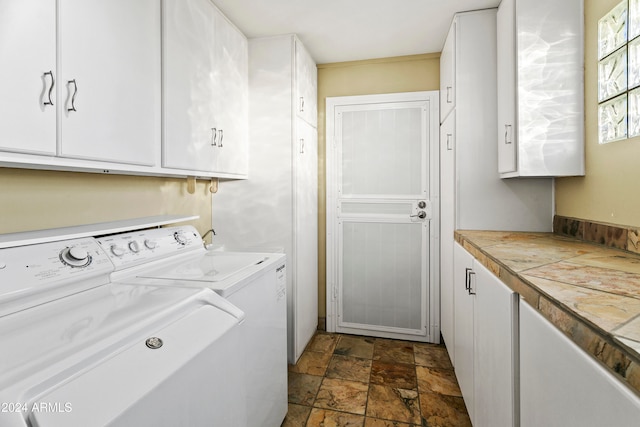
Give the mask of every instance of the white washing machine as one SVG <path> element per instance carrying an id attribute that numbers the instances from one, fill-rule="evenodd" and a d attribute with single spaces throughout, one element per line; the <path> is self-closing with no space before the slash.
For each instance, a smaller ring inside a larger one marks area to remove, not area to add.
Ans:
<path id="1" fill-rule="evenodd" d="M 89 237 L 0 249 L 0 422 L 1 427 L 167 426 L 246 426 L 245 409 L 238 396 L 244 396 L 243 367 L 237 360 L 244 314 L 220 296 L 207 289 L 157 287 L 108 283 L 115 267 L 95 239 Z"/>
<path id="2" fill-rule="evenodd" d="M 118 234 L 98 239 L 100 243 L 110 255 L 118 270 L 111 276 L 114 281 L 128 283 L 212 289 L 245 313 L 245 320 L 240 327 L 243 335 L 243 351 L 236 356 L 245 366 L 245 383 L 247 388 L 246 411 L 248 427 L 280 427 L 287 411 L 287 402 L 286 259 L 284 254 L 218 252 L 206 250 L 198 232 L 191 225 Z"/>

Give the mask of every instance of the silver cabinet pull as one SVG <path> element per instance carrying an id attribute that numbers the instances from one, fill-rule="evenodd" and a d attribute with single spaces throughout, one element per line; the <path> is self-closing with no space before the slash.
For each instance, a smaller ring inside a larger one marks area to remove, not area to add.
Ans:
<path id="1" fill-rule="evenodd" d="M 54 88 L 55 84 L 55 81 L 54 76 L 52 71 L 44 72 L 44 76 L 50 75 L 51 83 L 48 90 L 48 100 L 43 103 L 45 105 L 49 105 L 53 106 L 54 104 L 52 100 L 52 92 Z"/>
<path id="2" fill-rule="evenodd" d="M 72 93 L 71 98 L 71 108 L 67 108 L 67 112 L 75 111 L 73 112 L 77 111 L 75 107 L 75 98 L 77 94 L 78 90 L 76 80 L 74 79 L 67 82 L 69 87 L 72 83 L 74 87 L 73 95 Z"/>
<path id="3" fill-rule="evenodd" d="M 452 99 L 451 101 L 450 97 L 452 86 L 447 86 L 446 89 L 447 93 L 446 98 L 446 102 L 448 103 L 452 103 Z"/>
<path id="4" fill-rule="evenodd" d="M 217 146 L 217 132 L 216 128 L 211 127 L 211 146 Z"/>
<path id="5" fill-rule="evenodd" d="M 470 268 L 465 268 L 465 290 L 469 291 L 470 287 L 470 274 L 472 271 L 472 269 Z"/>
<path id="6" fill-rule="evenodd" d="M 301 138 L 300 140 L 301 144 L 300 153 L 303 154 L 304 154 L 304 149 L 305 143 L 304 138 Z"/>
<path id="7" fill-rule="evenodd" d="M 223 131 L 221 128 L 219 131 L 219 141 L 218 145 L 219 147 L 223 147 L 223 138 L 224 136 Z"/>
<path id="8" fill-rule="evenodd" d="M 512 134 L 511 129 L 512 131 L 512 125 L 506 124 L 505 125 L 504 143 L 507 144 L 511 144 L 512 142 Z"/>
<path id="9" fill-rule="evenodd" d="M 469 270 L 469 277 L 468 294 L 471 295 L 476 295 L 476 293 L 473 289 L 472 284 L 472 274 L 474 277 L 476 273 L 475 272 L 471 270 L 470 272 Z"/>
<path id="10" fill-rule="evenodd" d="M 299 110 L 300 112 L 304 112 L 304 97 L 300 97 L 300 105 Z"/>
<path id="11" fill-rule="evenodd" d="M 447 150 L 450 151 L 453 149 L 451 142 L 452 138 L 452 134 L 448 134 L 446 135 L 447 141 L 446 139 Z"/>

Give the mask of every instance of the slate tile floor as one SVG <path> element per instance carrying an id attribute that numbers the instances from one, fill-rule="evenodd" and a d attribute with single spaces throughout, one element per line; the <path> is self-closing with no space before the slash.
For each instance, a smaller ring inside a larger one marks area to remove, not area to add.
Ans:
<path id="1" fill-rule="evenodd" d="M 289 365 L 288 392 L 289 401 L 288 412 L 282 427 L 320 426 L 325 427 L 399 427 L 420 426 L 424 427 L 471 426 L 469 418 L 445 347 L 441 345 L 317 332 L 296 365 Z"/>

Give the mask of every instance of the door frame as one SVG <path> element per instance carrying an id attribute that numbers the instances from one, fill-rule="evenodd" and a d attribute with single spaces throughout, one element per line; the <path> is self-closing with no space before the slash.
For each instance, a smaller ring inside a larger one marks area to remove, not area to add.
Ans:
<path id="1" fill-rule="evenodd" d="M 382 94 L 330 97 L 326 97 L 326 176 L 326 302 L 326 328 L 328 332 L 336 332 L 338 307 L 337 308 L 339 262 L 336 239 L 339 231 L 335 213 L 337 209 L 338 167 L 335 131 L 335 107 L 352 105 L 390 103 L 413 101 L 426 101 L 429 106 L 428 118 L 429 156 L 429 198 L 431 202 L 432 216 L 429 229 L 429 259 L 428 308 L 427 342 L 440 343 L 440 270 L 439 266 L 440 240 L 440 218 L 439 117 L 439 90 Z M 393 339 L 394 334 L 382 334 Z"/>

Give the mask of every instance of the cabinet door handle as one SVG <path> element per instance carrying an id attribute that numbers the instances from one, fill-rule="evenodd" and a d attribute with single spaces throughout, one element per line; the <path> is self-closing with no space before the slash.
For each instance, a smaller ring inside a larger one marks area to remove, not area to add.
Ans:
<path id="1" fill-rule="evenodd" d="M 304 97 L 300 97 L 300 103 L 299 110 L 300 112 L 304 112 Z"/>
<path id="2" fill-rule="evenodd" d="M 71 96 L 71 108 L 67 108 L 67 112 L 75 111 L 73 112 L 77 111 L 75 107 L 75 98 L 77 94 L 78 90 L 76 80 L 74 79 L 67 82 L 69 87 L 72 83 L 74 87 L 73 93 Z"/>
<path id="3" fill-rule="evenodd" d="M 511 144 L 512 142 L 512 125 L 506 124 L 505 123 L 505 127 L 504 142 L 506 144 Z"/>
<path id="4" fill-rule="evenodd" d="M 211 129 L 211 146 L 217 146 L 217 129 L 213 127 Z"/>
<path id="5" fill-rule="evenodd" d="M 468 292 L 470 288 L 470 272 L 473 270 L 470 268 L 465 268 L 465 288 Z"/>
<path id="6" fill-rule="evenodd" d="M 219 131 L 219 141 L 218 145 L 219 147 L 223 147 L 223 138 L 224 136 L 223 131 L 221 128 Z"/>
<path id="7" fill-rule="evenodd" d="M 52 100 L 52 92 L 54 88 L 55 84 L 55 81 L 54 76 L 52 71 L 49 71 L 44 73 L 44 77 L 45 76 L 49 75 L 51 79 L 51 83 L 48 90 L 48 100 L 43 103 L 45 105 L 49 105 L 53 106 L 54 104 Z"/>
<path id="8" fill-rule="evenodd" d="M 469 295 L 476 295 L 476 292 L 473 290 L 472 285 L 472 280 L 471 275 L 475 276 L 476 273 L 474 271 L 470 271 L 469 274 L 469 284 L 468 291 Z"/>
<path id="9" fill-rule="evenodd" d="M 304 150 L 305 144 L 304 138 L 301 138 L 300 141 L 301 144 L 300 149 L 300 153 L 303 154 L 304 154 Z"/>
<path id="10" fill-rule="evenodd" d="M 446 89 L 447 94 L 446 95 L 446 102 L 448 103 L 452 103 L 450 97 L 452 86 L 447 86 Z"/>
<path id="11" fill-rule="evenodd" d="M 451 142 L 452 138 L 452 134 L 447 134 L 446 139 L 447 137 L 446 145 L 447 143 L 447 150 L 451 151 L 453 148 Z"/>

